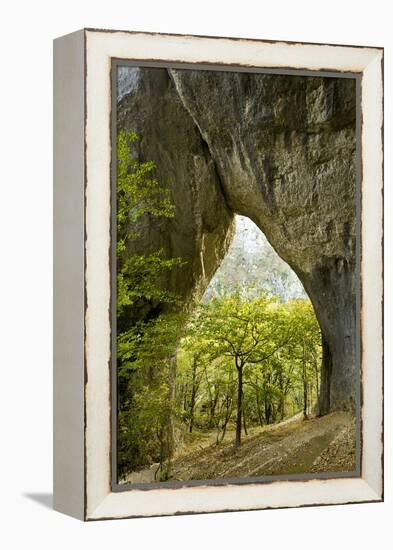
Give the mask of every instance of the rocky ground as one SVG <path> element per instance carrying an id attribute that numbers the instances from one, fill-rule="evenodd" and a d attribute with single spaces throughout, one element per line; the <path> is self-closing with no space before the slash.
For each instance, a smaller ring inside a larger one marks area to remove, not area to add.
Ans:
<path id="1" fill-rule="evenodd" d="M 303 420 L 300 414 L 280 424 L 251 429 L 248 436 L 243 436 L 242 447 L 235 449 L 233 443 L 233 434 L 229 432 L 224 442 L 219 445 L 214 444 L 215 434 L 195 434 L 189 442 L 172 461 L 171 480 L 194 480 L 253 477 L 269 475 L 286 475 L 304 473 L 333 472 L 349 472 L 355 470 L 355 422 L 352 416 L 343 412 L 336 412 L 322 417 Z M 154 482 L 154 473 L 158 465 L 153 465 L 148 469 L 131 474 L 126 481 L 136 483 Z"/>
<path id="2" fill-rule="evenodd" d="M 338 433 L 329 445 L 314 462 L 312 470 L 314 472 L 319 472 L 323 471 L 327 472 L 342 471 L 347 471 L 349 467 L 354 470 L 355 466 L 356 449 L 355 440 L 355 420 L 352 418 L 350 422 Z"/>

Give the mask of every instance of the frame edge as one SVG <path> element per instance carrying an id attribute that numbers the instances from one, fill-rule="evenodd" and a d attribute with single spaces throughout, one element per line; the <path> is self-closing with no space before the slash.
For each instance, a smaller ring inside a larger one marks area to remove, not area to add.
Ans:
<path id="1" fill-rule="evenodd" d="M 82 520 L 85 520 L 85 457 L 84 426 L 85 422 L 84 403 L 84 308 L 85 304 L 84 243 L 85 129 L 85 31 L 81 30 L 53 40 L 53 85 L 54 101 L 53 106 L 54 162 L 53 166 L 54 192 L 53 212 L 54 220 L 53 246 L 54 260 L 53 320 L 54 324 L 53 335 L 54 344 L 53 369 L 53 509 Z"/>

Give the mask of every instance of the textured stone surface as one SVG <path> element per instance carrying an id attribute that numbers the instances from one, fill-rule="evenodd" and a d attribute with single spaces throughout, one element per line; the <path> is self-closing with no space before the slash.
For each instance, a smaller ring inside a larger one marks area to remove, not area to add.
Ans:
<path id="1" fill-rule="evenodd" d="M 173 221 L 148 224 L 145 245 L 162 246 L 169 252 L 189 260 L 186 268 L 165 285 L 179 287 L 184 298 L 205 286 L 219 264 L 229 242 L 232 213 L 249 216 L 261 229 L 277 252 L 296 272 L 313 302 L 324 337 L 324 356 L 321 412 L 353 405 L 357 376 L 355 358 L 355 81 L 347 79 L 285 76 L 208 71 L 140 69 L 119 105 L 119 127 L 137 130 L 142 136 L 140 158 L 156 160 L 159 180 L 171 186 L 178 213 Z M 123 75 L 123 88 L 128 89 Z"/>
<path id="2" fill-rule="evenodd" d="M 139 134 L 138 151 L 140 161 L 153 160 L 156 164 L 155 176 L 161 184 L 170 188 L 177 215 L 173 219 L 145 217 L 141 223 L 140 238 L 130 243 L 130 252 L 140 254 L 164 249 L 166 257 L 180 257 L 186 261 L 184 266 L 163 274 L 162 287 L 177 292 L 187 303 L 193 296 L 202 294 L 227 251 L 232 235 L 233 212 L 227 206 L 212 157 L 196 126 L 184 107 L 166 70 L 133 68 L 129 73 L 131 82 L 127 84 L 126 73 L 122 71 L 122 89 L 129 89 L 128 93 L 121 97 L 118 106 L 118 130 L 135 130 Z"/>

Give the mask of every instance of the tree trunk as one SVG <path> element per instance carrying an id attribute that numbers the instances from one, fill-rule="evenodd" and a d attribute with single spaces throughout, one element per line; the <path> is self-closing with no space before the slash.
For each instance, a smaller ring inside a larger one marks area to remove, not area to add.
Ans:
<path id="1" fill-rule="evenodd" d="M 284 420 L 285 412 L 285 406 L 284 397 L 282 396 L 281 395 L 279 404 L 280 420 L 282 421 Z"/>
<path id="2" fill-rule="evenodd" d="M 189 433 L 192 433 L 193 429 L 194 419 L 194 403 L 195 402 L 191 401 L 190 408 L 190 412 L 189 429 Z"/>
<path id="3" fill-rule="evenodd" d="M 307 381 L 304 374 L 303 375 L 303 419 L 306 420 L 307 420 L 308 416 L 307 415 L 308 393 Z"/>
<path id="4" fill-rule="evenodd" d="M 171 358 L 169 370 L 168 383 L 169 390 L 168 395 L 168 399 L 172 406 L 170 408 L 165 416 L 163 433 L 164 443 L 164 457 L 167 461 L 168 465 L 173 455 L 175 447 L 175 420 L 172 407 L 175 402 L 176 379 L 177 371 L 177 362 L 175 356 Z"/>
<path id="5" fill-rule="evenodd" d="M 243 385 L 243 365 L 236 365 L 237 370 L 238 374 L 238 390 L 237 409 L 236 432 L 235 447 L 239 447 L 241 443 L 241 439 L 242 417 L 242 407 Z"/>
<path id="6" fill-rule="evenodd" d="M 230 418 L 226 417 L 222 426 L 222 430 L 220 435 L 220 433 L 218 433 L 217 440 L 217 444 L 222 442 L 225 436 L 226 432 L 227 426 L 229 419 Z"/>
<path id="7" fill-rule="evenodd" d="M 193 364 L 192 379 L 192 389 L 190 403 L 190 410 L 189 433 L 192 433 L 193 429 L 194 419 L 194 413 L 196 397 L 196 376 L 197 364 L 195 360 L 194 360 Z"/>
<path id="8" fill-rule="evenodd" d="M 330 411 L 330 388 L 331 384 L 332 364 L 332 354 L 328 343 L 322 332 L 322 360 L 321 377 L 319 397 L 318 412 L 318 416 L 326 414 Z"/>
<path id="9" fill-rule="evenodd" d="M 208 424 L 210 428 L 213 428 L 216 424 L 217 423 L 216 418 L 216 411 L 220 389 L 215 384 L 213 385 L 214 395 L 212 392 L 210 387 L 209 394 L 210 398 L 209 411 L 209 419 Z"/>
<path id="10" fill-rule="evenodd" d="M 265 416 L 266 424 L 270 424 L 271 422 L 271 415 L 272 411 L 271 404 L 266 398 L 265 401 Z"/>
<path id="11" fill-rule="evenodd" d="M 248 434 L 246 422 L 246 417 L 245 410 L 243 410 L 243 426 L 245 435 L 248 436 Z M 242 397 L 242 401 L 244 402 L 244 394 Z"/>
<path id="12" fill-rule="evenodd" d="M 255 378 L 255 391 L 256 405 L 259 422 L 261 427 L 263 426 L 264 422 L 263 423 L 263 418 L 261 410 L 261 406 L 259 393 L 258 380 L 257 375 Z"/>
<path id="13" fill-rule="evenodd" d="M 308 417 L 307 414 L 308 394 L 307 373 L 305 354 L 305 344 L 303 339 L 303 363 L 302 367 L 303 389 L 303 417 L 305 421 Z"/>
<path id="14" fill-rule="evenodd" d="M 320 396 L 319 393 L 319 382 L 318 367 L 318 363 L 316 355 L 314 358 L 314 366 L 315 378 L 316 396 L 317 403 L 319 403 Z"/>
<path id="15" fill-rule="evenodd" d="M 188 388 L 188 384 L 186 383 L 184 387 L 183 394 L 183 409 L 184 413 L 187 413 L 188 406 L 187 397 Z"/>
<path id="16" fill-rule="evenodd" d="M 225 418 L 223 426 L 223 432 L 222 439 L 224 438 L 229 420 L 232 414 L 232 399 L 227 393 L 226 400 L 226 407 Z"/>
<path id="17" fill-rule="evenodd" d="M 281 393 L 280 398 L 279 411 L 280 409 L 280 419 L 284 421 L 285 411 L 285 397 L 284 386 L 282 374 L 280 371 L 279 380 L 279 388 Z"/>

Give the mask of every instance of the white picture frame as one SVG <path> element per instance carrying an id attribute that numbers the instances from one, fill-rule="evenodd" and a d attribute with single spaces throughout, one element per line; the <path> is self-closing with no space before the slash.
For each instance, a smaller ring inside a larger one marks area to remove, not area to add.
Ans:
<path id="1" fill-rule="evenodd" d="M 54 455 L 54 508 L 82 520 L 135 517 L 379 501 L 383 500 L 383 327 L 382 312 L 383 288 L 383 48 L 296 43 L 84 29 L 54 40 L 54 112 L 55 260 Z M 186 487 L 113 491 L 111 479 L 111 349 L 110 302 L 111 298 L 110 249 L 111 175 L 111 59 L 129 59 L 194 64 L 205 63 L 242 66 L 283 71 L 345 72 L 358 74 L 361 82 L 361 277 L 362 281 L 361 310 L 362 351 L 361 356 L 362 395 L 361 412 L 361 471 L 359 477 L 286 481 L 219 486 L 203 484 Z"/>

